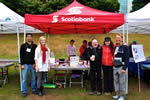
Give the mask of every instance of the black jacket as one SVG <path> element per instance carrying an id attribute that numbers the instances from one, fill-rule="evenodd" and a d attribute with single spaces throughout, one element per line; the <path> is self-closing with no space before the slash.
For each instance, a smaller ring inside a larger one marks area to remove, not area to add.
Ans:
<path id="1" fill-rule="evenodd" d="M 89 61 L 90 59 L 90 69 L 93 70 L 100 70 L 101 68 L 101 64 L 102 60 L 101 62 L 102 58 L 102 49 L 100 45 L 99 44 L 97 48 L 90 47 L 88 48 L 87 57 Z M 90 58 L 92 55 L 95 55 L 95 61 L 91 61 Z"/>
<path id="2" fill-rule="evenodd" d="M 118 53 L 114 56 L 117 57 L 121 57 L 123 62 L 124 62 L 123 68 L 125 71 L 128 66 L 129 59 L 129 55 L 130 55 L 128 46 L 124 45 L 121 45 L 119 48 Z"/>
<path id="3" fill-rule="evenodd" d="M 28 64 L 34 64 L 35 63 L 34 58 L 35 54 L 35 50 L 37 46 L 37 45 L 32 42 L 32 43 L 30 46 L 27 42 L 23 44 L 22 43 L 20 50 L 20 51 L 21 65 Z M 27 48 L 31 49 L 31 52 L 27 52 L 27 50 L 26 52 Z"/>

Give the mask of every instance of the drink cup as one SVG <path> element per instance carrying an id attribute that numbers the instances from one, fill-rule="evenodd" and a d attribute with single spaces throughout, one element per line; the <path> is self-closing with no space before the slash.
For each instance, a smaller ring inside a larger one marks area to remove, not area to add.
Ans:
<path id="1" fill-rule="evenodd" d="M 92 55 L 92 61 L 95 61 L 95 55 Z"/>

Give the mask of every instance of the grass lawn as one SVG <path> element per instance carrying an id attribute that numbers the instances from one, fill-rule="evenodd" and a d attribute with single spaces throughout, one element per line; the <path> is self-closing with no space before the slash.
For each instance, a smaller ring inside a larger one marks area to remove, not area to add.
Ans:
<path id="1" fill-rule="evenodd" d="M 27 98 L 23 98 L 21 95 L 20 89 L 19 78 L 19 70 L 14 70 L 16 69 L 12 66 L 9 70 L 9 83 L 4 86 L 0 88 L 0 100 L 112 100 L 112 97 L 103 95 L 99 97 L 95 95 L 93 96 L 89 96 L 88 93 L 90 89 L 88 87 L 88 90 L 83 89 L 78 85 L 73 85 L 73 87 L 71 88 L 53 89 L 47 89 L 45 90 L 46 94 L 45 96 L 41 97 L 34 95 L 31 92 L 29 86 L 28 87 L 28 91 L 29 95 Z M 93 38 L 99 39 L 98 40 L 101 45 L 102 44 L 105 36 L 108 36 L 106 35 L 87 35 L 85 34 L 81 35 L 75 34 L 73 35 L 50 35 L 50 41 L 49 45 L 52 52 L 53 51 L 57 59 L 60 58 L 67 58 L 66 49 L 70 39 L 74 39 L 76 41 L 75 43 L 77 50 L 77 52 L 79 48 L 82 43 L 83 39 L 90 40 Z M 17 40 L 16 35 L 0 35 L 0 58 L 6 58 L 17 59 Z M 137 78 L 129 78 L 129 92 L 128 99 L 126 100 L 150 100 L 150 85 L 148 85 L 142 81 L 141 84 L 141 93 L 138 92 L 138 82 Z M 144 52 L 146 57 L 150 55 L 149 50 L 150 52 L 150 48 L 149 44 L 150 40 L 149 39 L 150 35 L 136 34 L 130 34 L 129 37 L 129 43 L 133 40 L 137 40 L 138 43 L 144 45 Z M 37 34 L 32 36 L 35 43 L 38 43 L 39 37 L 43 34 Z M 52 69 L 49 73 L 49 80 L 51 81 L 53 76 L 53 72 Z M 115 34 L 108 34 L 108 35 L 113 38 L 112 39 L 115 43 Z M 23 35 L 21 35 L 20 37 L 20 41 L 22 44 L 23 40 Z M 28 79 L 28 84 L 30 81 L 30 79 Z"/>

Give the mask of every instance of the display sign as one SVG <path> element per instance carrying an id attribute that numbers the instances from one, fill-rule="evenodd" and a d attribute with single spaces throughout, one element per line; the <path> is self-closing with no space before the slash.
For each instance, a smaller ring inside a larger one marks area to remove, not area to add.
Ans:
<path id="1" fill-rule="evenodd" d="M 133 56 L 135 63 L 141 62 L 147 60 L 145 58 L 143 49 L 143 45 L 132 45 L 132 50 Z"/>
<path id="2" fill-rule="evenodd" d="M 77 67 L 79 63 L 79 57 L 77 56 L 73 56 L 71 57 L 70 58 L 70 67 Z"/>

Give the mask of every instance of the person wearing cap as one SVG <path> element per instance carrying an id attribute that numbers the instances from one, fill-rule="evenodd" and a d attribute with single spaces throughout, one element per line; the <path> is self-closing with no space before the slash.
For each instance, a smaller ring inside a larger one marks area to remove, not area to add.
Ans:
<path id="1" fill-rule="evenodd" d="M 129 50 L 127 45 L 123 45 L 123 36 L 121 34 L 117 34 L 116 37 L 116 45 L 114 53 L 114 66 L 113 70 L 114 82 L 114 86 L 116 94 L 117 95 L 113 96 L 114 99 L 123 100 L 125 100 L 126 96 L 127 85 L 126 82 L 127 81 L 126 74 L 127 73 L 126 70 L 128 66 L 129 58 Z"/>
<path id="2" fill-rule="evenodd" d="M 104 42 L 104 44 L 102 46 L 102 62 L 103 72 L 104 76 L 103 74 L 104 78 L 103 77 L 104 81 L 104 89 L 105 95 L 111 95 L 111 94 L 113 91 L 113 64 L 114 54 L 114 50 L 115 46 L 111 40 L 111 38 L 109 37 L 105 37 Z"/>
<path id="3" fill-rule="evenodd" d="M 68 57 L 72 56 L 76 56 L 76 48 L 74 44 L 75 41 L 74 40 L 70 40 L 70 43 L 67 48 L 67 53 Z"/>
<path id="4" fill-rule="evenodd" d="M 92 42 L 92 47 L 91 45 L 88 49 L 87 56 L 90 62 L 90 79 L 91 91 L 89 93 L 90 95 L 94 95 L 94 93 L 97 89 L 97 94 L 99 97 L 102 93 L 102 85 L 101 70 L 101 65 L 102 53 L 102 49 L 100 45 L 99 45 L 97 40 L 95 39 L 93 39 Z"/>

